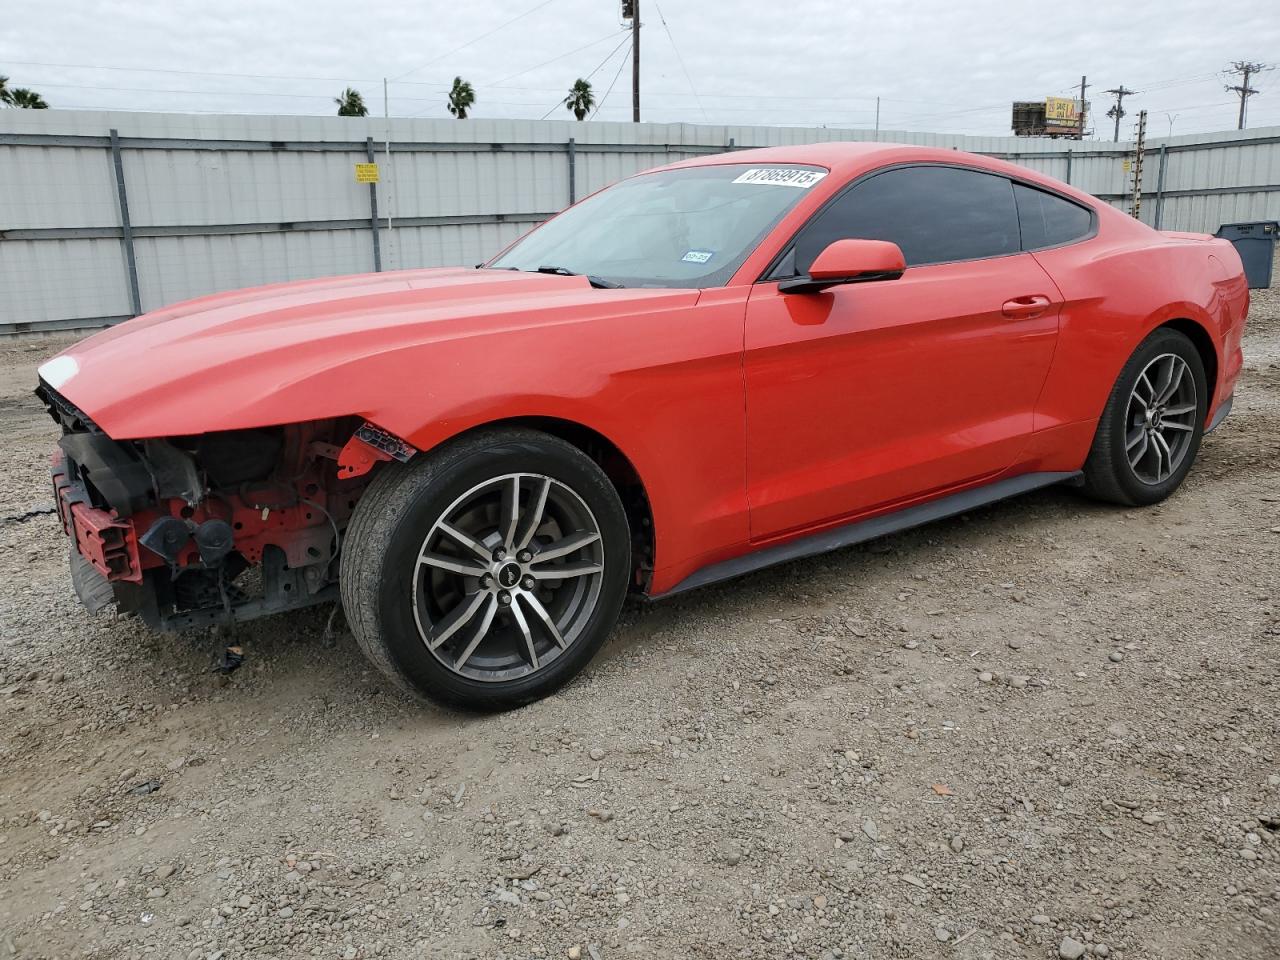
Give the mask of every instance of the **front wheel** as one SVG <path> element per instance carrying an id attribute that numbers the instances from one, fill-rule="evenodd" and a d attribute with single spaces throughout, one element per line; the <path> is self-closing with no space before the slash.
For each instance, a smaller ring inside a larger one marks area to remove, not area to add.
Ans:
<path id="1" fill-rule="evenodd" d="M 344 545 L 341 579 L 343 604 L 357 642 L 377 667 L 408 691 L 448 706 L 486 710 L 507 709 L 546 696 L 576 675 L 592 659 L 616 621 L 630 578 L 630 539 L 626 516 L 616 491 L 600 467 L 578 449 L 549 435 L 523 430 L 501 430 L 463 438 L 409 464 L 388 466 L 359 501 Z"/>
<path id="2" fill-rule="evenodd" d="M 1195 460 L 1201 442 L 1209 397 L 1203 362 L 1195 346 L 1183 333 L 1160 327 L 1138 346 L 1122 371 L 1104 409 L 1085 468 L 1085 491 L 1096 498 L 1128 505 L 1150 505 L 1165 499 L 1179 487 Z"/>

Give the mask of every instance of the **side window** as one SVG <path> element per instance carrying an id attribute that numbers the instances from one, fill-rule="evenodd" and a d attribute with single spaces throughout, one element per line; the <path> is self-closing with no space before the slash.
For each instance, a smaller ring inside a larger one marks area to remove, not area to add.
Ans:
<path id="1" fill-rule="evenodd" d="M 893 169 L 875 175 L 852 187 L 802 230 L 795 243 L 794 273 L 805 274 L 815 257 L 834 240 L 849 238 L 889 240 L 899 245 L 909 266 L 993 257 L 1018 252 L 1021 248 L 1018 217 L 1011 181 L 1001 176 L 942 166 L 922 166 Z"/>
<path id="2" fill-rule="evenodd" d="M 1047 192 L 1020 184 L 1015 184 L 1014 188 L 1022 234 L 1023 249 L 1034 250 L 1069 243 L 1086 237 L 1093 229 L 1093 215 L 1091 211 L 1075 203 Z"/>

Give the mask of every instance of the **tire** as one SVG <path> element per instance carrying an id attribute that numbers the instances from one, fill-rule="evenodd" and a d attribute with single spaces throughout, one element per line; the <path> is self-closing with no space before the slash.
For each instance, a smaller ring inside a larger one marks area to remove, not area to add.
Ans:
<path id="1" fill-rule="evenodd" d="M 1130 506 L 1145 506 L 1163 501 L 1180 486 L 1196 458 L 1203 435 L 1209 397 L 1203 361 L 1193 343 L 1179 331 L 1159 327 L 1140 344 L 1122 370 L 1104 408 L 1084 470 L 1084 493 L 1097 499 Z"/>
<path id="2" fill-rule="evenodd" d="M 630 532 L 619 494 L 601 468 L 577 448 L 551 435 L 524 429 L 500 429 L 464 437 L 407 463 L 387 465 L 358 502 L 344 541 L 340 581 L 344 612 L 361 649 L 380 671 L 411 694 L 445 706 L 478 711 L 508 710 L 547 696 L 576 676 L 594 656 L 615 624 L 631 578 Z"/>

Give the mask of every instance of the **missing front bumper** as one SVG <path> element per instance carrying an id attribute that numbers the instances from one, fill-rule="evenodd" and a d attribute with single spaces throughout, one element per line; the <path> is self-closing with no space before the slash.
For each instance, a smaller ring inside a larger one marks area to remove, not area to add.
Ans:
<path id="1" fill-rule="evenodd" d="M 143 566 L 135 518 L 121 518 L 116 512 L 93 506 L 83 485 L 77 481 L 64 456 L 55 457 L 52 474 L 59 520 L 70 541 L 70 570 L 75 594 L 92 615 L 114 606 L 119 613 L 136 615 L 152 629 L 167 631 L 231 624 L 338 600 L 338 585 L 326 582 L 315 564 L 305 565 L 306 556 L 291 557 L 285 549 L 271 545 L 263 548 L 260 565 L 251 569 L 239 554 L 220 553 L 215 564 Z M 293 553 L 304 552 L 311 540 L 300 537 Z M 239 581 L 243 573 L 252 585 Z"/>

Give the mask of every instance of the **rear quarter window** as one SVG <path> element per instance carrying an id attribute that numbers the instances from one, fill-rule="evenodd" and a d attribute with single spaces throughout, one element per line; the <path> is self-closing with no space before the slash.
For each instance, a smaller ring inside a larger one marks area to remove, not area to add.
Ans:
<path id="1" fill-rule="evenodd" d="M 1067 244 L 1089 237 L 1093 229 L 1093 212 L 1082 206 L 1051 193 L 1021 184 L 1015 183 L 1014 190 L 1022 236 L 1022 249 L 1032 250 Z"/>

